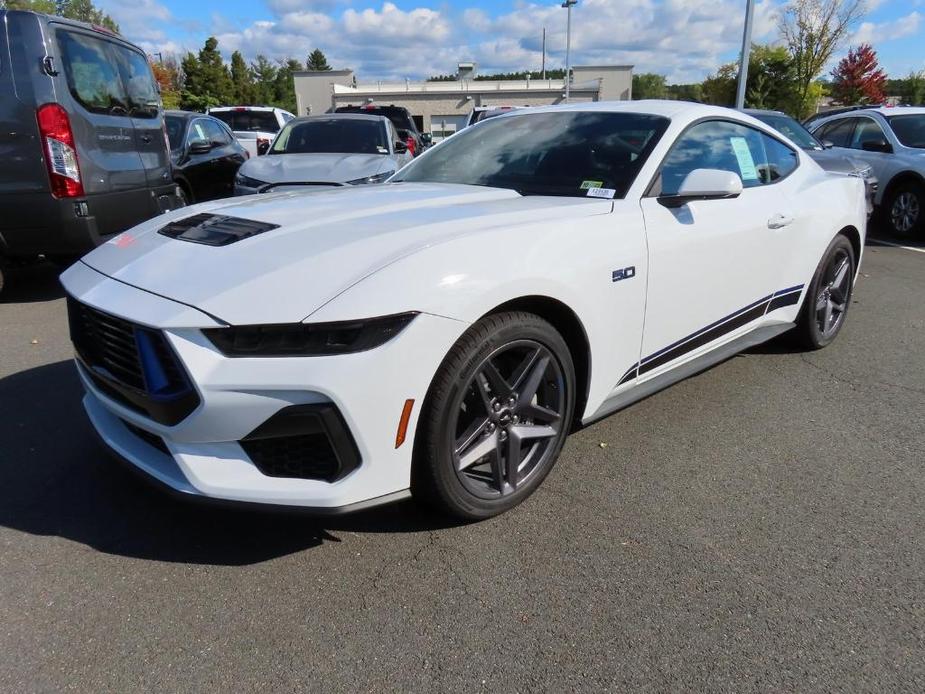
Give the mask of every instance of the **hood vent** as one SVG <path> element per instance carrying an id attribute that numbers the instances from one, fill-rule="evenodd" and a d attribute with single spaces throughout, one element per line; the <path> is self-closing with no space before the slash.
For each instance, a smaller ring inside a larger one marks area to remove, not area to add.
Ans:
<path id="1" fill-rule="evenodd" d="M 160 229 L 158 233 L 175 239 L 213 246 L 225 246 L 263 233 L 278 228 L 279 225 L 225 215 L 216 215 L 208 213 L 200 213 L 168 224 Z"/>

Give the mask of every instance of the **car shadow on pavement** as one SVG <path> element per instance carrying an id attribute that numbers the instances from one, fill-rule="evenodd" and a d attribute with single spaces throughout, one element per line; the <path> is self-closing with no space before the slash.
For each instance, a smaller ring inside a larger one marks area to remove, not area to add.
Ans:
<path id="1" fill-rule="evenodd" d="M 64 297 L 64 291 L 59 280 L 62 269 L 49 263 L 38 263 L 18 267 L 4 268 L 4 287 L 0 295 L 0 303 L 26 303 L 52 301 Z"/>
<path id="2" fill-rule="evenodd" d="M 337 532 L 413 533 L 449 526 L 450 522 L 405 503 L 338 518 L 316 518 L 301 513 L 219 508 L 175 499 L 115 463 L 95 437 L 80 405 L 82 390 L 72 362 L 63 361 L 0 378 L 0 464 L 0 525 L 30 534 L 59 536 L 111 554 L 162 561 L 235 566 L 251 564 L 319 546 L 325 542 L 339 542 Z"/>

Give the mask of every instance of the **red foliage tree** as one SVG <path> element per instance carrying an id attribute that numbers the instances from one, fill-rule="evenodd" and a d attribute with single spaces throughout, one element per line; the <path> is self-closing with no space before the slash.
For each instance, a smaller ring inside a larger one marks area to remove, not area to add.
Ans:
<path id="1" fill-rule="evenodd" d="M 848 55 L 841 59 L 832 73 L 832 94 L 835 100 L 846 105 L 856 104 L 881 103 L 885 98 L 884 90 L 887 79 L 886 73 L 880 68 L 876 52 L 871 45 L 866 43 L 848 51 Z"/>

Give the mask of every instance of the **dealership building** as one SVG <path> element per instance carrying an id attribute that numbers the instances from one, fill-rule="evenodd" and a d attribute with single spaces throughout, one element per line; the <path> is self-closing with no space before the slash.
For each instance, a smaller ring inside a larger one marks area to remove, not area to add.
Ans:
<path id="1" fill-rule="evenodd" d="M 475 63 L 459 63 L 455 81 L 414 82 L 407 80 L 400 82 L 358 82 L 353 70 L 303 71 L 293 73 L 298 115 L 322 114 L 339 106 L 375 103 L 402 106 L 408 109 L 422 132 L 431 132 L 435 141 L 450 135 L 463 127 L 470 112 L 477 106 L 531 106 L 563 103 L 565 98 L 565 83 L 563 79 L 477 80 Z M 613 65 L 609 66 L 573 66 L 570 101 L 630 100 L 632 85 L 632 65 Z"/>

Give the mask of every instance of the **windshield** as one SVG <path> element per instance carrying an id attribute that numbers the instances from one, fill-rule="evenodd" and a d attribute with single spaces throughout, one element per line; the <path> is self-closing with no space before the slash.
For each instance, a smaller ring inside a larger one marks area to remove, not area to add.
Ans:
<path id="1" fill-rule="evenodd" d="M 754 114 L 755 118 L 783 134 L 804 150 L 822 150 L 823 146 L 807 129 L 794 119 L 786 115 L 768 114 Z"/>
<path id="2" fill-rule="evenodd" d="M 183 143 L 184 119 L 176 116 L 167 115 L 165 118 L 165 125 L 171 150 L 176 150 L 180 149 Z"/>
<path id="3" fill-rule="evenodd" d="M 307 121 L 293 121 L 285 125 L 273 144 L 269 154 L 298 153 L 345 153 L 386 154 L 390 153 L 383 121 L 348 118 L 320 118 Z"/>
<path id="4" fill-rule="evenodd" d="M 889 116 L 887 118 L 896 136 L 904 146 L 916 148 L 925 148 L 925 114 L 913 114 L 909 115 Z"/>
<path id="5" fill-rule="evenodd" d="M 413 162 L 401 172 L 399 181 L 456 183 L 512 189 L 524 195 L 624 197 L 647 157 L 669 124 L 667 118 L 643 114 L 599 112 L 559 111 L 518 115 L 489 120 L 462 131 Z M 591 189 L 602 189 L 594 194 Z"/>
<path id="6" fill-rule="evenodd" d="M 280 130 L 276 116 L 273 112 L 248 110 L 220 111 L 211 110 L 208 114 L 222 121 L 234 131 L 249 132 L 260 132 L 275 133 Z"/>

